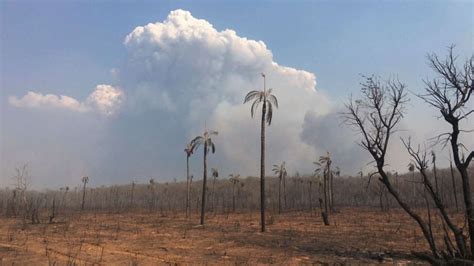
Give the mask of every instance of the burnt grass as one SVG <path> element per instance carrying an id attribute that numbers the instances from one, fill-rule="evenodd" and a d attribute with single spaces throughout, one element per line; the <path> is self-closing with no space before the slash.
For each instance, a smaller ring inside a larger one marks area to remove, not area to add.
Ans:
<path id="1" fill-rule="evenodd" d="M 401 209 L 393 209 L 387 212 L 366 208 L 341 208 L 330 216 L 330 226 L 324 226 L 319 212 L 286 212 L 282 214 L 269 213 L 267 217 L 268 224 L 266 233 L 259 232 L 259 212 L 220 214 L 207 213 L 206 225 L 199 226 L 199 215 L 195 212 L 187 221 L 182 213 L 163 215 L 156 213 L 137 212 L 129 213 L 74 213 L 58 218 L 56 222 L 51 224 L 46 223 L 22 225 L 21 220 L 13 218 L 0 218 L 0 265 L 23 264 L 34 265 L 71 264 L 82 265 L 104 264 L 123 265 L 189 264 L 367 264 L 426 264 L 412 255 L 411 251 L 428 251 L 428 247 L 415 223 Z M 442 229 L 438 219 L 433 216 L 435 233 L 440 234 Z M 462 223 L 462 215 L 457 215 L 456 220 Z"/>

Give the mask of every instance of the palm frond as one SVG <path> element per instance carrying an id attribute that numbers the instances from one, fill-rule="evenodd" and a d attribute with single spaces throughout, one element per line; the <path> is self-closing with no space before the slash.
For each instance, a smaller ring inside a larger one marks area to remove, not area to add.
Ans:
<path id="1" fill-rule="evenodd" d="M 274 104 L 277 109 L 278 107 L 278 101 L 275 95 L 271 94 L 272 95 L 267 96 L 267 100 L 273 104 Z"/>
<path id="2" fill-rule="evenodd" d="M 244 104 L 260 96 L 261 92 L 256 90 L 255 90 L 248 92 L 244 99 Z"/>
<path id="3" fill-rule="evenodd" d="M 215 153 L 215 144 L 211 141 L 213 140 L 209 139 L 212 153 Z"/>
<path id="4" fill-rule="evenodd" d="M 261 101 L 258 99 L 254 99 L 256 100 L 252 103 L 251 110 L 251 117 L 253 118 L 257 109 L 259 104 L 260 104 Z"/>
<path id="5" fill-rule="evenodd" d="M 193 145 L 193 150 L 197 150 L 199 147 L 203 142 L 204 138 L 202 136 L 199 136 L 195 137 L 191 142 L 192 147 Z"/>
<path id="6" fill-rule="evenodd" d="M 268 125 L 271 125 L 272 118 L 273 112 L 272 104 L 269 102 L 267 102 L 268 110 L 266 117 L 266 121 Z"/>

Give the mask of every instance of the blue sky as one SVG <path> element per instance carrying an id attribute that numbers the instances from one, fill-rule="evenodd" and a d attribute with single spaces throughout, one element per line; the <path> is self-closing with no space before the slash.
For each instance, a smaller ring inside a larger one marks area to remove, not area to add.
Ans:
<path id="1" fill-rule="evenodd" d="M 407 82 L 419 84 L 419 80 L 429 73 L 426 68 L 425 57 L 428 52 L 442 53 L 449 44 L 457 44 L 459 54 L 466 54 L 473 49 L 473 19 L 474 5 L 472 1 L 361 1 L 267 1 L 256 3 L 252 1 L 240 1 L 218 3 L 214 1 L 179 2 L 171 1 L 133 3 L 128 1 L 121 1 L 117 4 L 107 1 L 99 3 L 48 1 L 33 2 L 22 1 L 18 2 L 2 2 L 2 59 L 3 65 L 2 90 L 7 92 L 37 88 L 42 88 L 54 91 L 59 88 L 74 91 L 85 86 L 90 87 L 96 83 L 110 80 L 109 69 L 120 63 L 125 57 L 123 44 L 124 36 L 137 26 L 162 20 L 170 11 L 179 8 L 189 10 L 195 17 L 204 18 L 220 30 L 230 28 L 250 39 L 263 40 L 272 51 L 278 63 L 317 73 L 318 83 L 322 89 L 331 87 L 330 93 L 338 97 L 345 97 L 349 89 L 358 79 L 358 73 L 397 74 Z"/>
<path id="2" fill-rule="evenodd" d="M 118 87 L 132 86 L 130 82 L 111 74 L 111 69 L 125 70 L 131 54 L 124 44 L 125 37 L 137 27 L 157 22 L 163 22 L 172 10 L 181 9 L 189 11 L 193 17 L 206 20 L 218 31 L 232 29 L 241 37 L 264 42 L 273 55 L 273 61 L 281 65 L 316 74 L 316 89 L 324 94 L 337 109 L 350 93 L 357 93 L 361 75 L 374 73 L 384 77 L 397 76 L 406 83 L 411 91 L 419 91 L 423 86 L 422 79 L 432 77 L 432 73 L 426 64 L 426 54 L 434 52 L 444 56 L 447 45 L 456 44 L 456 52 L 463 58 L 472 55 L 474 48 L 474 3 L 470 1 L 311 1 L 234 1 L 230 2 L 206 1 L 121 1 L 117 2 L 103 1 L 97 3 L 82 1 L 26 1 L 12 2 L 4 1 L 0 3 L 1 13 L 1 74 L 0 79 L 2 122 L 2 183 L 7 181 L 14 164 L 21 161 L 21 153 L 12 156 L 15 160 L 8 157 L 19 150 L 32 149 L 36 153 L 45 148 L 33 143 L 41 142 L 41 136 L 29 135 L 22 132 L 22 125 L 33 125 L 32 130 L 43 133 L 48 142 L 59 149 L 67 139 L 67 121 L 70 117 L 14 107 L 8 103 L 8 96 L 22 97 L 29 91 L 69 96 L 76 99 L 85 99 L 98 84 L 107 84 Z M 79 131 L 92 132 L 88 127 L 107 132 L 106 136 L 114 136 L 115 132 L 107 130 L 127 129 L 132 125 L 139 127 L 140 123 L 154 116 L 153 110 L 103 129 L 108 121 L 73 117 L 78 121 Z M 134 170 L 122 176 L 116 172 L 112 172 L 98 165 L 90 168 L 81 165 L 85 172 L 94 172 L 109 176 L 103 183 L 128 181 Z M 64 175 L 75 175 L 74 171 L 44 169 L 37 166 L 39 176 L 54 176 L 46 181 L 55 184 Z M 164 172 L 163 180 L 182 175 L 179 161 Z M 153 175 L 152 164 L 145 164 L 146 171 L 136 171 L 138 176 Z M 127 148 L 132 137 L 123 136 L 114 146 L 121 142 Z M 46 132 L 51 126 L 56 127 L 53 140 Z M 103 148 L 103 153 L 108 154 L 107 143 L 96 139 Z M 222 159 L 222 169 L 230 164 L 224 155 Z M 44 164 L 33 157 L 29 160 L 33 165 Z M 16 143 L 32 142 L 29 148 Z M 158 159 L 164 155 L 152 154 L 152 158 Z M 173 160 L 180 158 L 178 154 L 172 156 Z M 77 149 L 71 146 L 65 152 Z M 150 138 L 147 143 L 155 143 Z M 82 145 L 90 143 L 86 139 Z M 130 88 L 123 88 L 128 93 Z"/>

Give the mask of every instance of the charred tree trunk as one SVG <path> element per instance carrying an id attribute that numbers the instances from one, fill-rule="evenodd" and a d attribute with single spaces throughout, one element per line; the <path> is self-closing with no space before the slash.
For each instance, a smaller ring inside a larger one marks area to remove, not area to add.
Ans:
<path id="1" fill-rule="evenodd" d="M 278 195 L 278 212 L 280 215 L 282 210 L 281 205 L 281 191 L 282 179 L 282 175 L 280 172 L 279 180 Z"/>
<path id="2" fill-rule="evenodd" d="M 454 200 L 456 208 L 456 211 L 459 212 L 458 202 L 457 197 L 456 184 L 454 176 L 454 172 L 452 164 L 452 160 L 450 158 L 450 169 L 452 185 L 453 190 Z"/>
<path id="3" fill-rule="evenodd" d="M 186 191 L 186 197 L 185 214 L 186 218 L 189 218 L 190 214 L 190 184 L 189 167 L 189 155 L 187 155 L 186 162 L 186 172 L 187 176 Z"/>
<path id="4" fill-rule="evenodd" d="M 205 215 L 205 209 L 206 193 L 207 173 L 207 151 L 208 149 L 207 140 L 204 144 L 204 150 L 203 169 L 203 184 L 201 202 L 201 215 L 200 224 L 203 225 L 204 225 Z"/>
<path id="5" fill-rule="evenodd" d="M 261 232 L 265 232 L 265 126 L 266 104 L 266 100 L 264 100 L 263 103 L 262 111 L 261 124 L 261 151 L 260 184 L 260 192 L 261 196 L 260 200 L 261 222 Z"/>

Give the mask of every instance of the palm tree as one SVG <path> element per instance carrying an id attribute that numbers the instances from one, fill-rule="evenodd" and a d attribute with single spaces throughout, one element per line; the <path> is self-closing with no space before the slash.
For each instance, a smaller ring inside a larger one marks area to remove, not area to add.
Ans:
<path id="1" fill-rule="evenodd" d="M 190 143 L 189 142 L 184 150 L 186 154 L 186 165 L 187 169 L 186 171 L 187 175 L 186 194 L 186 218 L 190 217 L 189 216 L 190 210 L 190 185 L 189 166 L 189 159 L 192 154 L 194 153 L 195 144 L 191 142 Z"/>
<path id="2" fill-rule="evenodd" d="M 416 189 L 415 172 L 415 166 L 413 162 L 410 162 L 408 165 L 408 169 L 412 174 L 412 180 L 413 196 L 413 200 L 412 198 L 414 205 L 415 203 L 416 193 Z"/>
<path id="3" fill-rule="evenodd" d="M 325 169 L 325 174 L 327 181 L 328 201 L 331 212 L 333 209 L 333 171 L 331 171 L 331 167 L 332 161 L 329 152 L 327 152 L 326 156 L 320 156 L 319 161 L 321 165 L 324 165 Z"/>
<path id="4" fill-rule="evenodd" d="M 273 104 L 278 109 L 278 102 L 276 97 L 272 93 L 272 89 L 266 90 L 266 85 L 265 74 L 261 73 L 264 82 L 264 86 L 262 91 L 255 90 L 251 91 L 246 95 L 244 100 L 244 104 L 248 102 L 252 101 L 251 112 L 252 119 L 260 103 L 262 103 L 261 130 L 261 158 L 260 167 L 261 205 L 261 231 L 264 232 L 265 230 L 265 169 L 265 124 L 270 125 L 272 120 L 273 110 Z M 268 106 L 268 112 L 266 111 Z"/>
<path id="5" fill-rule="evenodd" d="M 218 177 L 219 176 L 218 169 L 214 168 L 211 168 L 212 175 L 213 179 L 212 188 L 212 212 L 216 213 L 215 212 L 214 210 L 215 206 L 215 194 L 216 196 L 215 186 L 216 180 Z"/>
<path id="6" fill-rule="evenodd" d="M 202 136 L 198 136 L 193 139 L 191 143 L 195 146 L 195 150 L 196 148 L 197 150 L 200 145 L 204 145 L 204 149 L 203 166 L 203 185 L 201 203 L 201 214 L 200 225 L 204 225 L 205 202 L 206 193 L 207 171 L 207 155 L 210 150 L 213 153 L 215 153 L 215 145 L 212 140 L 211 137 L 212 135 L 216 135 L 219 133 L 216 131 L 208 131 L 207 128 Z"/>
<path id="7" fill-rule="evenodd" d="M 330 187 L 331 185 L 331 209 L 334 213 L 334 204 L 335 206 L 334 199 L 334 187 L 333 183 L 334 177 L 335 176 L 339 178 L 340 176 L 340 169 L 337 165 L 331 175 L 331 182 Z"/>
<path id="8" fill-rule="evenodd" d="M 83 176 L 81 180 L 83 183 L 83 195 L 82 199 L 81 210 L 84 210 L 85 200 L 86 185 L 89 181 L 89 177 L 85 176 L 84 177 Z"/>
<path id="9" fill-rule="evenodd" d="M 232 203 L 232 207 L 234 214 L 235 212 L 235 185 L 241 181 L 239 179 L 240 175 L 236 175 L 230 174 L 229 177 L 230 177 L 229 181 L 231 182 L 233 186 L 232 187 L 232 196 L 233 194 Z"/>
<path id="10" fill-rule="evenodd" d="M 150 190 L 151 195 L 150 206 L 150 210 L 154 210 L 155 209 L 156 199 L 156 192 L 155 194 L 156 188 L 156 183 L 154 179 L 152 177 L 149 181 L 148 189 Z M 161 214 L 163 215 L 162 205 L 161 208 Z"/>
<path id="11" fill-rule="evenodd" d="M 323 183 L 324 205 L 324 210 L 321 214 L 325 225 L 329 225 L 329 219 L 328 214 L 329 208 L 328 204 L 329 198 L 329 191 L 328 185 L 329 187 L 330 164 L 330 160 L 329 156 L 320 156 L 319 161 L 313 162 L 314 165 L 315 163 L 316 168 L 314 172 L 315 176 L 319 175 L 322 171 L 323 175 Z M 320 198 L 320 204 L 322 200 Z"/>
<path id="12" fill-rule="evenodd" d="M 431 154 L 433 166 L 433 172 L 435 181 L 435 185 L 436 193 L 439 193 L 438 179 L 437 177 L 436 160 L 436 155 L 434 151 L 432 149 Z M 441 192 L 441 199 L 443 199 L 443 196 Z"/>
<path id="13" fill-rule="evenodd" d="M 310 214 L 312 217 L 313 213 L 313 205 L 312 194 L 313 188 L 312 190 L 313 179 L 310 177 L 308 181 L 309 187 L 309 202 Z"/>
<path id="14" fill-rule="evenodd" d="M 281 213 L 281 188 L 282 182 L 285 177 L 287 174 L 287 172 L 285 166 L 285 162 L 283 162 L 279 165 L 274 164 L 272 171 L 278 176 L 279 180 L 279 185 L 278 190 L 279 188 L 278 199 L 278 209 L 280 215 Z"/>

